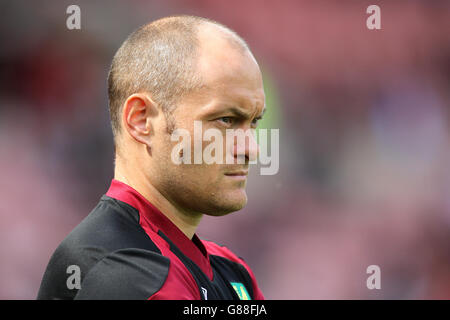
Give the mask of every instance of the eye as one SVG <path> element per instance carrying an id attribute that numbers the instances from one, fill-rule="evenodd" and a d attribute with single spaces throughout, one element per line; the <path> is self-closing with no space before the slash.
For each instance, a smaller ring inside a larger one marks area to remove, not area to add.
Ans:
<path id="1" fill-rule="evenodd" d="M 234 118 L 232 117 L 220 117 L 222 118 L 218 118 L 217 120 L 228 125 L 229 125 L 233 124 L 234 120 Z"/>
<path id="2" fill-rule="evenodd" d="M 262 119 L 261 115 L 260 117 L 255 118 L 252 122 L 252 126 L 256 127 L 258 125 L 258 121 Z"/>

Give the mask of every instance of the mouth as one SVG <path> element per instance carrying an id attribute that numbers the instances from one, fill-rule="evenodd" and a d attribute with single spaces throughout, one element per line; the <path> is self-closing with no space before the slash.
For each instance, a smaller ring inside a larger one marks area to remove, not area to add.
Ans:
<path id="1" fill-rule="evenodd" d="M 234 179 L 246 179 L 248 175 L 248 170 L 239 170 L 241 171 L 237 171 L 225 173 L 225 176 L 227 176 Z"/>

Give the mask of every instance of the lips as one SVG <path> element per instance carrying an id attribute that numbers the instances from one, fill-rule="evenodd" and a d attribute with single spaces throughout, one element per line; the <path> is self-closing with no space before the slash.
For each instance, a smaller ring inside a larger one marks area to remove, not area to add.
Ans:
<path id="1" fill-rule="evenodd" d="M 248 171 L 246 170 L 240 170 L 242 171 L 237 171 L 225 173 L 225 175 L 230 176 L 235 176 L 239 177 L 242 176 L 246 176 L 248 175 Z"/>

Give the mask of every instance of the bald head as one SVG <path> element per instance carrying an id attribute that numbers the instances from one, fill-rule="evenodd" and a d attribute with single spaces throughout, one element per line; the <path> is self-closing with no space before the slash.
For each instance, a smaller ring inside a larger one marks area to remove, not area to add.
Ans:
<path id="1" fill-rule="evenodd" d="M 108 78 L 108 87 L 110 114 L 113 133 L 115 138 L 120 132 L 120 117 L 122 106 L 127 98 L 134 93 L 145 92 L 149 93 L 153 101 L 159 105 L 171 124 L 170 117 L 180 99 L 185 95 L 203 86 L 205 82 L 205 70 L 211 67 L 211 59 L 205 59 L 213 53 L 220 54 L 220 48 L 228 47 L 237 55 L 251 55 L 246 42 L 230 29 L 214 21 L 203 18 L 191 16 L 173 16 L 157 20 L 138 29 L 129 36 L 116 53 L 113 59 Z M 231 59 L 229 49 L 224 59 Z"/>

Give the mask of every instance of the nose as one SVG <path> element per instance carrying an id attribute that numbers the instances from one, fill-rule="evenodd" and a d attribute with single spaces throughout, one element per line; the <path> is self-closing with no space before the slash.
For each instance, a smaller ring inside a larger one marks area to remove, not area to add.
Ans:
<path id="1" fill-rule="evenodd" d="M 245 131 L 239 131 L 238 129 L 238 134 L 236 134 L 235 142 L 233 145 L 233 154 L 234 158 L 238 160 L 238 163 L 247 163 L 250 161 L 255 161 L 259 154 L 259 146 L 256 140 L 256 129 L 249 129 Z"/>

